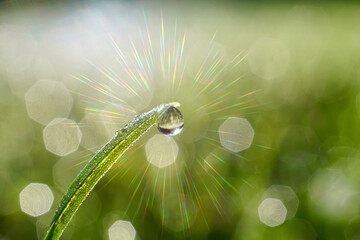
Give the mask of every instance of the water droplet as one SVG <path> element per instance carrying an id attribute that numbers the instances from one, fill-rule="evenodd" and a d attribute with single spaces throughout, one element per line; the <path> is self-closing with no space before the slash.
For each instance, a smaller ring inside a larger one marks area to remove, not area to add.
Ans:
<path id="1" fill-rule="evenodd" d="M 158 124 L 158 128 L 161 133 L 168 136 L 174 136 L 178 134 L 182 131 L 184 124 L 184 120 L 182 115 L 180 111 L 176 108 L 172 106 L 171 105 L 161 117 Z"/>

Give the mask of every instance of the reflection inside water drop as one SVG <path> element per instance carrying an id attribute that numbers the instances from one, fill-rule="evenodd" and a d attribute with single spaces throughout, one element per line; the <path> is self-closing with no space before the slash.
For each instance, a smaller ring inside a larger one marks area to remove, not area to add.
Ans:
<path id="1" fill-rule="evenodd" d="M 168 136 L 174 136 L 178 134 L 182 131 L 184 124 L 184 120 L 182 115 L 180 111 L 176 108 L 172 106 L 171 105 L 161 117 L 158 124 L 158 128 L 161 133 Z"/>

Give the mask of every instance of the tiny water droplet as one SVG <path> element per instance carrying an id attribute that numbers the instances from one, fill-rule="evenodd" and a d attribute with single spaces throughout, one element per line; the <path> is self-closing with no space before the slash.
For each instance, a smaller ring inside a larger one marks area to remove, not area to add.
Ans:
<path id="1" fill-rule="evenodd" d="M 171 105 L 161 117 L 158 124 L 158 130 L 163 134 L 169 136 L 174 136 L 178 134 L 182 131 L 184 124 L 184 120 L 182 115 L 180 111 L 176 108 L 172 106 Z"/>

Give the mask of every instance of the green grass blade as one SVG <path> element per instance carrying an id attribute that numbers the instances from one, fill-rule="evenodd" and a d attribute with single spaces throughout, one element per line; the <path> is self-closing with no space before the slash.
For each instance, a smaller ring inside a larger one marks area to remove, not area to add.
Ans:
<path id="1" fill-rule="evenodd" d="M 106 173 L 126 150 L 149 129 L 158 122 L 163 113 L 171 106 L 175 104 L 169 103 L 171 104 L 165 104 L 153 109 L 137 118 L 122 129 L 116 132 L 115 136 L 93 156 L 89 162 L 79 174 L 70 186 L 67 192 L 63 198 L 57 210 L 44 240 L 52 240 L 59 239 L 64 230 L 79 207 L 97 183 Z"/>

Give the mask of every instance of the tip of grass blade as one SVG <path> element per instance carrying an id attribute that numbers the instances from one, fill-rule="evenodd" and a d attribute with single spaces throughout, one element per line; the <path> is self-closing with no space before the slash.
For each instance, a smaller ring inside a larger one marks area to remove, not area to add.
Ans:
<path id="1" fill-rule="evenodd" d="M 179 102 L 171 102 L 173 103 L 163 104 L 137 117 L 123 128 L 116 132 L 115 136 L 96 153 L 89 162 L 79 174 L 69 188 L 55 214 L 54 218 L 44 239 L 47 240 L 54 240 L 59 239 L 71 219 L 82 203 L 97 183 L 128 148 L 149 129 L 155 124 L 158 123 L 159 119 L 170 106 L 180 106 Z"/>

